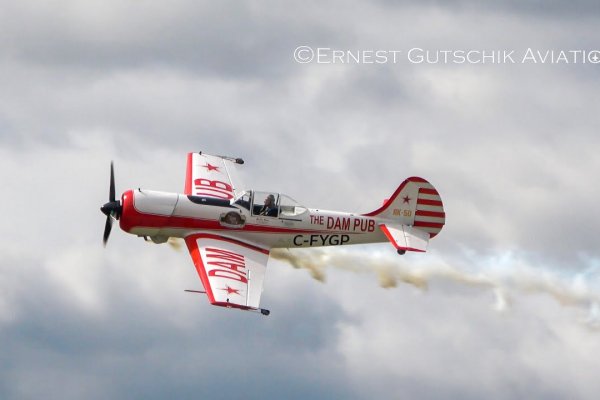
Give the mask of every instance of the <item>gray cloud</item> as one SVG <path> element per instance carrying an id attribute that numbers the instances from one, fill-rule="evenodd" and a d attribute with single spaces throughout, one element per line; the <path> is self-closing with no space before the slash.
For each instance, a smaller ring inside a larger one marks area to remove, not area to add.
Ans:
<path id="1" fill-rule="evenodd" d="M 429 0 L 419 4 L 426 6 L 439 8 L 451 11 L 459 12 L 465 10 L 473 9 L 486 12 L 494 11 L 498 12 L 502 11 L 512 14 L 523 14 L 530 15 L 536 18 L 544 16 L 563 19 L 566 17 L 583 17 L 596 16 L 600 12 L 600 8 L 596 2 L 589 0 L 579 0 L 566 3 L 558 0 L 548 1 L 531 0 L 521 1 L 512 0 L 501 2 L 488 1 L 480 2 L 476 2 L 468 0 L 453 0 L 449 1 Z M 411 6 L 413 2 L 401 0 L 382 0 L 381 3 L 390 6 Z"/>
<path id="2" fill-rule="evenodd" d="M 335 303 L 325 302 L 315 308 L 312 297 L 323 297 L 314 291 L 313 296 L 298 296 L 292 302 L 282 297 L 278 308 L 269 319 L 254 314 L 229 312 L 208 307 L 203 297 L 185 294 L 180 286 L 171 284 L 195 278 L 192 265 L 184 265 L 175 270 L 163 268 L 165 264 L 181 257 L 162 247 L 164 259 L 152 267 L 145 256 L 139 257 L 118 243 L 111 243 L 114 252 L 107 263 L 71 265 L 63 261 L 72 258 L 84 261 L 88 256 L 77 254 L 81 248 L 73 247 L 64 254 L 30 262 L 10 260 L 1 266 L 3 277 L 13 270 L 21 271 L 9 288 L 20 290 L 12 320 L 3 323 L 1 333 L 3 343 L 7 346 L 4 355 L 2 391 L 7 398 L 28 398 L 42 395 L 67 398 L 98 398 L 130 396 L 136 398 L 184 397 L 213 394 L 220 399 L 246 393 L 251 399 L 263 396 L 281 396 L 293 388 L 293 398 L 328 394 L 334 396 L 353 396 L 340 383 L 341 377 L 335 366 L 337 355 L 330 350 L 337 337 L 335 325 L 346 318 Z M 313 366 L 314 360 L 328 354 L 329 361 L 321 360 L 319 366 Z M 34 272 L 38 279 L 32 283 L 29 278 Z M 300 383 L 308 380 L 315 384 L 308 386 Z M 130 259 L 125 268 L 123 259 Z"/>
<path id="3" fill-rule="evenodd" d="M 91 3 L 84 7 L 72 2 L 63 2 L 62 6 L 31 4 L 25 2 L 7 5 L 2 23 L 5 57 L 16 58 L 27 63 L 44 65 L 48 68 L 64 69 L 72 73 L 103 73 L 152 67 L 172 68 L 194 74 L 241 79 L 255 78 L 273 80 L 287 71 L 282 64 L 289 62 L 286 52 L 301 38 L 305 40 L 325 40 L 338 35 L 325 25 L 311 23 L 304 15 L 296 13 L 280 13 L 281 6 L 268 11 L 247 3 L 227 2 L 218 3 L 181 1 L 168 5 L 121 2 L 109 4 L 99 2 Z"/>

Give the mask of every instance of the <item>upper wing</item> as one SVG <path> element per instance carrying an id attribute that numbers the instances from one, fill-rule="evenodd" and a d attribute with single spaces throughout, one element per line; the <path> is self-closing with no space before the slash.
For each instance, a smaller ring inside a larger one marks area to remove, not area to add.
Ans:
<path id="1" fill-rule="evenodd" d="M 239 197 L 245 190 L 238 176 L 236 168 L 236 164 L 243 164 L 243 160 L 220 156 L 215 156 L 202 153 L 188 153 L 187 166 L 184 194 L 193 195 L 223 199 L 227 200 Z"/>
<path id="2" fill-rule="evenodd" d="M 232 239 L 207 233 L 192 234 L 185 239 L 187 246 L 211 304 L 215 305 L 245 309 L 258 309 L 262 292 L 265 272 L 269 256 L 269 250 L 261 248 Z"/>

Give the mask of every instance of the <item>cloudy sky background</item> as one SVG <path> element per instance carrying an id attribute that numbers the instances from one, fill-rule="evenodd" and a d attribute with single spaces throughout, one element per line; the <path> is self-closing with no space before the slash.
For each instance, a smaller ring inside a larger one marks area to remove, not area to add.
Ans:
<path id="1" fill-rule="evenodd" d="M 112 1 L 2 2 L 0 11 L 0 165 L 3 180 L 0 285 L 0 397 L 9 399 L 202 398 L 483 398 L 595 398 L 600 388 L 600 253 L 597 246 L 600 103 L 600 66 L 591 64 L 412 64 L 403 55 L 397 64 L 298 64 L 292 54 L 300 45 L 346 50 L 516 50 L 598 50 L 598 2 L 489 2 L 449 1 L 311 2 L 281 4 L 230 1 L 202 2 L 181 0 L 176 2 Z M 391 244 L 300 253 L 313 270 L 296 269 L 278 259 L 270 263 L 262 303 L 273 312 L 269 317 L 209 307 L 204 298 L 182 292 L 200 285 L 187 251 L 147 243 L 114 229 L 107 249 L 100 246 L 105 217 L 98 210 L 108 197 L 109 160 L 115 160 L 118 192 L 134 187 L 181 192 L 185 173 L 185 153 L 198 150 L 245 158 L 243 176 L 251 188 L 284 191 L 309 207 L 364 212 L 377 208 L 407 175 L 428 178 L 443 195 L 448 223 L 425 255 L 396 256 Z"/>

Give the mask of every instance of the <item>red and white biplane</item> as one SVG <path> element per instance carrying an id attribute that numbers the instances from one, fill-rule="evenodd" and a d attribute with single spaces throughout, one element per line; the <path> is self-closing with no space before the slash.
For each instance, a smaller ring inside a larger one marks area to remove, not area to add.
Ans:
<path id="1" fill-rule="evenodd" d="M 429 239 L 440 232 L 446 221 L 440 194 L 428 181 L 415 176 L 403 181 L 389 199 L 377 210 L 364 214 L 308 209 L 284 194 L 248 190 L 238 178 L 236 167 L 244 163 L 242 159 L 198 153 L 188 153 L 184 194 L 137 189 L 124 191 L 119 202 L 115 197 L 114 169 L 111 162 L 109 201 L 100 208 L 107 217 L 103 240 L 106 245 L 114 219 L 119 220 L 120 229 L 156 243 L 165 243 L 171 237 L 184 239 L 210 303 L 219 306 L 258 311 L 268 316 L 269 311 L 260 307 L 260 299 L 270 250 L 274 248 L 299 248 L 374 243 L 390 241 L 401 255 L 408 251 L 425 252 Z"/>

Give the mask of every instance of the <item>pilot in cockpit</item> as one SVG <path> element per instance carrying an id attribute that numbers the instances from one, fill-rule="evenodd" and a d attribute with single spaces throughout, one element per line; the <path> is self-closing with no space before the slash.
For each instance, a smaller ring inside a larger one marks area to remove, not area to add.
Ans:
<path id="1" fill-rule="evenodd" d="M 266 216 L 277 217 L 277 208 L 275 202 L 275 197 L 273 194 L 269 194 L 265 199 L 263 207 L 260 209 L 259 214 L 260 215 Z"/>

